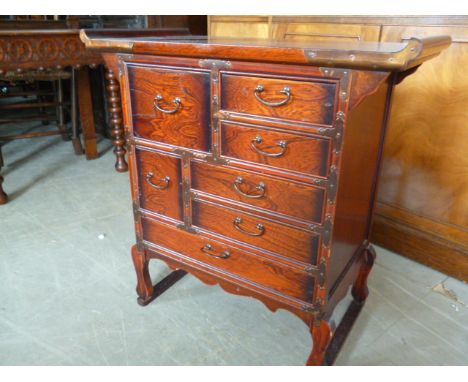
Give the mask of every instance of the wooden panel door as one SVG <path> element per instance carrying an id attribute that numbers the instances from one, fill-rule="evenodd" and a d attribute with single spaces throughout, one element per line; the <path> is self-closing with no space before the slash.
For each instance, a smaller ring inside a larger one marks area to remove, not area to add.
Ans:
<path id="1" fill-rule="evenodd" d="M 396 87 L 384 151 L 374 229 L 374 238 L 378 243 L 468 281 L 468 43 L 468 26 L 383 26 L 382 41 L 400 41 L 414 37 L 423 37 L 433 35 L 450 35 L 454 43 L 439 56 L 422 65 L 415 74 L 409 77 Z"/>
<path id="2" fill-rule="evenodd" d="M 208 35 L 214 37 L 226 37 L 253 38 L 268 39 L 270 36 L 270 23 L 271 17 L 265 16 L 208 16 Z"/>

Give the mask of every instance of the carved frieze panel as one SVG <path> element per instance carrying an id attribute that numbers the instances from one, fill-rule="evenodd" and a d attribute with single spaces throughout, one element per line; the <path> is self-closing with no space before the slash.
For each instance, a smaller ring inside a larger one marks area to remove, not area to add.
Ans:
<path id="1" fill-rule="evenodd" d="M 84 44 L 80 41 L 78 33 L 69 32 L 70 34 L 47 34 L 16 36 L 10 35 L 0 35 L 0 70 L 25 69 L 39 67 L 63 67 L 75 65 L 96 65 L 102 63 L 101 55 L 86 50 Z"/>

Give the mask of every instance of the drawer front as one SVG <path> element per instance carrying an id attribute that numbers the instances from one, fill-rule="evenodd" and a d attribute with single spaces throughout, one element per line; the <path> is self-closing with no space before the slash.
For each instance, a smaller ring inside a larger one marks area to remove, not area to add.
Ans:
<path id="1" fill-rule="evenodd" d="M 231 210 L 211 203 L 197 201 L 193 201 L 193 213 L 192 220 L 194 225 L 199 227 L 238 241 L 252 245 L 258 248 L 272 252 L 284 257 L 298 260 L 315 266 L 319 247 L 319 237 L 311 233 L 296 229 L 258 217 L 249 215 L 243 212 Z"/>
<path id="2" fill-rule="evenodd" d="M 311 82 L 255 77 L 232 74 L 223 74 L 221 81 L 221 110 L 295 121 L 324 125 L 332 125 L 334 112 L 336 85 L 331 83 Z"/>
<path id="3" fill-rule="evenodd" d="M 314 281 L 313 277 L 304 272 L 288 267 L 217 241 L 198 235 L 194 235 L 165 224 L 142 218 L 144 239 L 155 244 L 202 263 L 206 266 L 215 268 L 219 270 L 258 284 L 262 286 L 311 303 L 313 297 Z"/>
<path id="4" fill-rule="evenodd" d="M 252 206 L 287 215 L 304 220 L 318 223 L 322 222 L 322 216 L 325 190 L 289 181 L 281 180 L 275 177 L 267 176 L 252 172 L 244 171 L 227 167 L 221 167 L 199 162 L 192 162 L 192 188 L 200 191 L 245 203 Z"/>
<path id="5" fill-rule="evenodd" d="M 263 164 L 309 175 L 326 177 L 328 173 L 328 166 L 330 154 L 330 140 L 269 130 L 260 129 L 251 125 L 243 125 L 224 122 L 221 125 L 221 154 L 224 156 Z"/>
<path id="6" fill-rule="evenodd" d="M 185 70 L 167 69 L 150 66 L 137 66 L 129 64 L 128 69 L 128 75 L 134 132 L 136 136 L 168 144 L 204 151 L 209 151 L 210 139 L 209 73 Z"/>
<path id="7" fill-rule="evenodd" d="M 137 148 L 135 154 L 138 169 L 138 177 L 140 196 L 140 206 L 144 209 L 182 221 L 183 217 L 181 181 L 181 162 L 180 158 Z"/>

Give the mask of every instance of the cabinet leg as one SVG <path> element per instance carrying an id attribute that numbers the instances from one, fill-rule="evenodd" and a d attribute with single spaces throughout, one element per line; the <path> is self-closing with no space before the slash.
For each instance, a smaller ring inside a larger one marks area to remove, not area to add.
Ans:
<path id="1" fill-rule="evenodd" d="M 5 204 L 8 202 L 8 197 L 6 193 L 4 191 L 2 186 L 4 179 L 0 173 L 0 205 Z M 2 154 L 1 145 L 0 146 L 0 172 L 3 165 L 3 158 Z"/>
<path id="2" fill-rule="evenodd" d="M 118 172 L 126 172 L 128 169 L 128 164 L 126 163 L 125 156 L 126 151 L 124 147 L 126 142 L 124 135 L 124 130 L 122 124 L 122 115 L 120 94 L 119 85 L 112 70 L 106 69 L 106 78 L 108 82 L 107 87 L 109 108 L 111 131 L 111 136 L 113 137 L 114 153 L 116 157 L 116 162 L 115 167 Z"/>
<path id="3" fill-rule="evenodd" d="M 369 244 L 365 251 L 365 261 L 353 286 L 352 291 L 352 295 L 355 301 L 359 303 L 363 303 L 366 299 L 369 293 L 367 283 L 368 276 L 373 266 L 375 260 L 376 254 L 374 248 Z"/>
<path id="4" fill-rule="evenodd" d="M 136 290 L 139 297 L 138 297 L 137 301 L 139 305 L 143 306 L 147 305 L 167 290 L 179 280 L 187 274 L 184 270 L 177 270 L 172 272 L 166 277 L 155 285 L 153 287 L 148 268 L 149 261 L 144 252 L 139 250 L 136 246 L 132 246 L 132 256 L 137 276 L 137 286 Z"/>
<path id="5" fill-rule="evenodd" d="M 311 331 L 313 342 L 313 349 L 309 357 L 306 366 L 320 366 L 324 364 L 325 358 L 326 353 L 331 341 L 333 335 L 333 331 L 332 327 L 328 321 L 324 320 L 320 320 L 317 326 L 315 322 L 312 324 Z"/>

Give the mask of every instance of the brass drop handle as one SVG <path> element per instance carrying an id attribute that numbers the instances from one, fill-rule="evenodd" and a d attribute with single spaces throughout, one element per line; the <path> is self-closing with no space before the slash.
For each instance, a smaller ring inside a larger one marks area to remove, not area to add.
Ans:
<path id="1" fill-rule="evenodd" d="M 279 152 L 273 153 L 268 152 L 264 151 L 257 146 L 259 144 L 263 142 L 263 139 L 259 134 L 255 139 L 251 141 L 251 147 L 258 153 L 265 156 L 272 157 L 280 157 L 284 155 L 286 153 L 287 147 L 288 142 L 284 140 L 280 140 L 276 145 L 282 149 Z"/>
<path id="2" fill-rule="evenodd" d="M 168 176 L 165 177 L 160 180 L 163 184 L 161 185 L 153 183 L 152 178 L 153 180 L 154 175 L 152 172 L 148 172 L 145 179 L 152 187 L 157 189 L 159 190 L 163 190 L 168 188 L 169 187 L 170 177 Z"/>
<path id="3" fill-rule="evenodd" d="M 250 236 L 260 236 L 264 234 L 265 230 L 264 226 L 261 224 L 260 223 L 256 224 L 256 229 L 260 232 L 251 232 L 244 229 L 240 226 L 242 223 L 242 218 L 240 217 L 236 217 L 233 223 L 236 229 L 241 232 Z"/>
<path id="4" fill-rule="evenodd" d="M 242 191 L 239 187 L 240 185 L 244 183 L 244 181 L 243 177 L 239 176 L 238 176 L 234 182 L 233 187 L 236 192 L 242 196 L 253 199 L 259 199 L 264 197 L 265 196 L 266 186 L 263 182 L 260 182 L 255 188 L 255 189 L 260 191 L 260 193 L 258 194 L 249 194 Z"/>
<path id="5" fill-rule="evenodd" d="M 213 249 L 211 244 L 205 244 L 200 250 L 209 256 L 222 259 L 226 259 L 230 257 L 231 255 L 231 253 L 227 250 L 224 251 L 221 255 L 213 253 L 212 252 Z"/>
<path id="6" fill-rule="evenodd" d="M 281 101 L 275 102 L 270 102 L 265 100 L 260 97 L 260 95 L 265 89 L 263 85 L 259 84 L 255 89 L 254 94 L 257 100 L 263 104 L 270 107 L 278 107 L 286 104 L 290 101 L 292 97 L 291 88 L 289 87 L 284 87 L 283 90 L 279 91 L 279 93 L 287 95 L 286 96 L 286 98 Z"/>
<path id="7" fill-rule="evenodd" d="M 169 114 L 173 114 L 177 112 L 180 109 L 181 105 L 181 99 L 178 97 L 174 98 L 173 102 L 176 104 L 176 107 L 173 109 L 168 110 L 161 107 L 160 104 L 161 101 L 164 100 L 163 96 L 159 95 L 157 95 L 154 99 L 154 107 L 158 110 L 164 113 Z"/>

